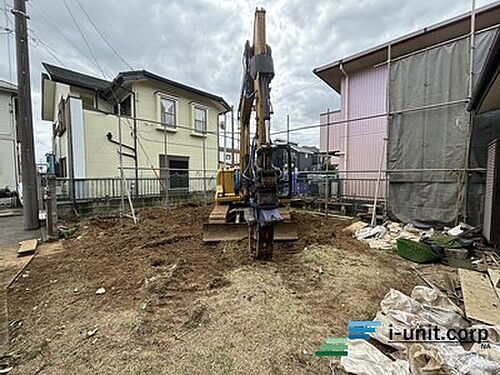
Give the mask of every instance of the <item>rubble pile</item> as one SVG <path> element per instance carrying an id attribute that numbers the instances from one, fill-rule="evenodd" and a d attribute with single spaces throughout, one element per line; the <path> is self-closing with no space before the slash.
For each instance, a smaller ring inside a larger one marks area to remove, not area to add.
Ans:
<path id="1" fill-rule="evenodd" d="M 417 241 L 430 237 L 434 234 L 434 229 L 425 230 L 420 230 L 416 228 L 411 224 L 404 225 L 396 222 L 387 221 L 384 225 L 380 225 L 373 227 L 365 227 L 360 229 L 355 232 L 355 238 L 365 242 L 372 248 L 382 250 L 390 250 L 396 247 L 397 239 L 407 239 Z"/>
<path id="2" fill-rule="evenodd" d="M 380 303 L 381 309 L 373 320 L 381 322 L 381 327 L 371 334 L 371 338 L 396 350 L 388 357 L 373 345 L 364 340 L 349 340 L 348 356 L 341 358 L 341 364 L 348 373 L 374 375 L 397 374 L 478 374 L 500 374 L 500 327 L 481 324 L 471 324 L 466 320 L 463 311 L 457 306 L 441 291 L 423 286 L 416 286 L 410 297 L 392 288 Z M 459 340 L 445 340 L 441 342 L 427 338 L 423 340 L 399 340 L 394 337 L 394 332 L 410 331 L 420 328 L 429 329 L 429 326 L 442 332 L 449 330 L 468 330 L 475 333 L 479 329 L 488 330 L 488 338 L 480 343 L 476 342 L 467 350 Z"/>
<path id="3" fill-rule="evenodd" d="M 452 259 L 453 262 L 466 260 L 476 268 L 482 264 L 486 266 L 491 265 L 500 266 L 500 257 L 494 250 L 485 244 L 479 229 L 463 223 L 451 228 L 445 228 L 439 231 L 434 228 L 420 229 L 411 224 L 404 224 L 390 221 L 386 221 L 383 225 L 379 225 L 372 227 L 362 221 L 358 221 L 345 228 L 346 232 L 350 233 L 358 240 L 366 243 L 372 248 L 378 250 L 394 251 L 403 258 L 419 263 L 429 263 Z M 458 267 L 463 265 L 454 264 Z"/>

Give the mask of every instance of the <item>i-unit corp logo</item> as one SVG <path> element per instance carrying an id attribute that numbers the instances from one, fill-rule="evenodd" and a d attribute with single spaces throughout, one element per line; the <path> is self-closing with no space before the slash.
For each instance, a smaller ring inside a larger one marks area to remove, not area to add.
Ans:
<path id="1" fill-rule="evenodd" d="M 348 326 L 348 336 L 349 340 L 359 339 L 363 339 L 368 340 L 370 337 L 369 333 L 374 333 L 377 328 L 381 326 L 381 321 L 349 321 Z"/>
<path id="2" fill-rule="evenodd" d="M 315 353 L 315 355 L 319 357 L 330 356 L 338 357 L 347 356 L 348 352 L 348 340 L 361 339 L 369 340 L 370 336 L 369 333 L 374 333 L 377 328 L 381 326 L 381 321 L 349 321 L 348 326 L 348 337 L 334 337 L 326 339 L 324 345 L 323 343 Z"/>

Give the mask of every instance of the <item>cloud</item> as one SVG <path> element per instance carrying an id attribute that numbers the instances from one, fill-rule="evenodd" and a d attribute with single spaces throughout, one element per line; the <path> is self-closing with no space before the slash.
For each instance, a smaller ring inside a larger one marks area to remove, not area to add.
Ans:
<path id="1" fill-rule="evenodd" d="M 94 22 L 126 61 L 136 69 L 147 69 L 164 76 L 223 96 L 228 102 L 238 105 L 241 77 L 241 56 L 245 40 L 251 38 L 253 13 L 256 6 L 264 6 L 267 11 L 267 25 L 268 43 L 272 48 L 276 74 L 272 83 L 273 117 L 273 131 L 286 129 L 286 115 L 290 114 L 291 128 L 318 123 L 320 111 L 339 108 L 339 96 L 312 74 L 314 68 L 470 10 L 470 0 L 317 0 L 313 1 L 291 0 L 258 1 L 252 0 L 184 0 L 156 1 L 124 0 L 80 0 Z M 59 60 L 68 68 L 99 76 L 101 75 L 71 18 L 62 0 L 28 2 L 29 26 L 33 38 L 30 51 L 35 132 L 38 161 L 51 149 L 51 124 L 40 120 L 41 61 L 45 61 L 60 65 Z M 66 0 L 108 79 L 128 68 L 103 42 L 79 7 L 76 0 Z M 12 63 L 14 58 L 14 46 L 12 34 L 1 34 L 0 39 L 0 79 L 16 79 L 15 69 L 9 75 L 9 60 L 7 54 L 7 41 L 10 40 Z M 291 140 L 314 145 L 319 143 L 319 129 L 291 133 Z M 12 28 L 13 17 L 7 12 L 8 22 L 0 16 L 0 24 Z M 479 7 L 493 1 L 481 0 L 476 2 Z M 12 7 L 12 0 L 7 0 L 7 8 Z"/>

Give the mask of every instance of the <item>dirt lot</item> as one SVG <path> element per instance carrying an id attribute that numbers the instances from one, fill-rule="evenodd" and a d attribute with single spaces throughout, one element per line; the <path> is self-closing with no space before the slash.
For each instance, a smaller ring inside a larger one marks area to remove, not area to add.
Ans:
<path id="1" fill-rule="evenodd" d="M 408 263 L 395 256 L 370 249 L 341 231 L 349 222 L 294 212 L 293 217 L 298 223 L 300 241 L 278 245 L 271 262 L 254 262 L 249 255 L 245 241 L 207 245 L 201 242 L 202 225 L 212 207 L 181 207 L 168 213 L 162 209 L 148 209 L 139 212 L 140 222 L 137 226 L 128 219 L 122 226 L 117 218 L 83 221 L 73 239 L 62 241 L 64 250 L 35 257 L 9 292 L 11 339 L 8 361 L 15 366 L 10 374 L 304 374 L 331 373 L 328 359 L 317 359 L 313 351 L 326 337 L 346 334 L 347 321 L 372 319 L 378 308 L 379 302 L 391 287 L 407 293 L 419 282 Z M 105 294 L 96 295 L 98 288 L 105 288 Z"/>

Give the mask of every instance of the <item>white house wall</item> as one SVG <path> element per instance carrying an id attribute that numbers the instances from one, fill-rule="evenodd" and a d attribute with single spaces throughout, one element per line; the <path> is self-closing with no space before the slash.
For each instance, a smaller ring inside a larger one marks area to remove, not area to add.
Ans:
<path id="1" fill-rule="evenodd" d="M 70 131 L 73 157 L 73 178 L 86 178 L 86 161 L 85 138 L 85 133 L 84 124 L 82 103 L 81 99 L 71 97 L 69 98 L 70 114 L 70 121 L 71 127 Z"/>
<path id="2" fill-rule="evenodd" d="M 16 156 L 15 127 L 14 116 L 12 112 L 12 94 L 7 92 L 0 92 L 0 188 L 7 187 L 12 190 L 16 190 L 17 179 Z"/>
<path id="3" fill-rule="evenodd" d="M 114 115 L 107 115 L 101 112 L 89 110 L 83 110 L 85 128 L 84 135 L 86 150 L 86 174 L 88 178 L 107 177 L 120 177 L 119 160 L 119 146 L 108 141 L 106 135 L 109 131 L 115 141 L 119 141 L 118 117 Z M 133 139 L 131 130 L 129 126 L 134 122 L 122 117 L 122 143 L 125 145 L 133 146 Z M 125 167 L 134 167 L 134 160 L 124 155 L 123 162 Z M 135 173 L 131 170 L 125 170 L 125 177 L 133 177 Z M 123 148 L 123 152 L 129 154 L 134 153 L 130 150 Z"/>

